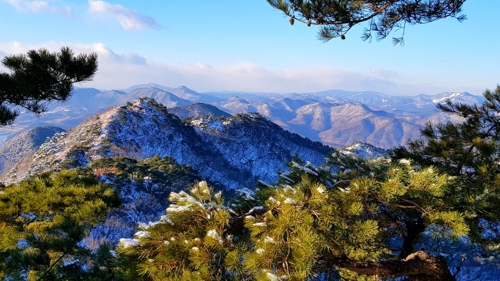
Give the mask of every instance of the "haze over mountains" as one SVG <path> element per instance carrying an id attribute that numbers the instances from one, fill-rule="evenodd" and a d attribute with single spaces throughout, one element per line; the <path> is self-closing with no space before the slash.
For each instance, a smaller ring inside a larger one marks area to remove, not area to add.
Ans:
<path id="1" fill-rule="evenodd" d="M 144 97 L 152 98 L 169 108 L 182 119 L 193 113 L 194 108 L 180 109 L 185 106 L 197 107 L 201 110 L 199 103 L 205 103 L 216 107 L 220 111 L 214 114 L 218 116 L 227 116 L 231 114 L 257 112 L 287 130 L 337 148 L 356 142 L 365 142 L 385 149 L 406 144 L 407 140 L 418 137 L 420 128 L 427 122 L 441 122 L 450 120 L 452 116 L 441 113 L 435 107 L 437 103 L 443 102 L 448 98 L 458 102 L 471 103 L 481 103 L 484 98 L 466 93 L 444 93 L 433 95 L 403 96 L 390 96 L 375 92 L 352 92 L 337 90 L 303 94 L 249 93 L 239 92 L 217 92 L 199 93 L 184 86 L 173 88 L 155 84 L 143 84 L 120 90 L 102 91 L 90 88 L 76 88 L 70 100 L 65 103 L 51 105 L 49 111 L 39 118 L 29 114 L 22 114 L 16 121 L 15 126 L 0 128 L 0 140 L 4 140 L 12 135 L 28 128 L 50 125 L 69 129 L 74 127 L 87 118 L 111 107 L 120 105 Z"/>

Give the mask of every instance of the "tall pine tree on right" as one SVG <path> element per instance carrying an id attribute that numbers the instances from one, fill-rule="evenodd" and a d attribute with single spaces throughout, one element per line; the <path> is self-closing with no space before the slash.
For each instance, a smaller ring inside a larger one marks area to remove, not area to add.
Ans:
<path id="1" fill-rule="evenodd" d="M 422 165 L 432 165 L 440 170 L 456 178 L 456 183 L 452 185 L 446 195 L 447 204 L 452 208 L 465 214 L 466 221 L 470 228 L 469 237 L 472 241 L 481 244 L 488 250 L 497 250 L 500 246 L 500 234 L 498 229 L 500 218 L 500 166 L 500 85 L 494 90 L 486 90 L 484 94 L 485 100 L 482 105 L 457 103 L 448 100 L 442 104 L 438 104 L 438 108 L 445 112 L 461 117 L 463 121 L 458 123 L 427 124 L 421 131 L 422 135 L 420 139 L 409 141 L 407 147 L 393 150 L 393 158 L 409 158 Z"/>

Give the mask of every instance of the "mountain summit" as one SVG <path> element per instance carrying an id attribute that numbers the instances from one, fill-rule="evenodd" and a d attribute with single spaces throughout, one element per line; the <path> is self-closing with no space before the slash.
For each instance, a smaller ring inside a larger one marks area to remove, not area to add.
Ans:
<path id="1" fill-rule="evenodd" d="M 166 107 L 152 99 L 145 98 L 111 109 L 90 118 L 66 133 L 60 133 L 41 145 L 30 160 L 30 164 L 26 166 L 16 166 L 5 174 L 0 179 L 7 183 L 17 181 L 27 176 L 45 171 L 86 166 L 93 160 L 105 157 L 113 157 L 120 156 L 137 159 L 145 159 L 157 155 L 161 157 L 171 156 L 180 164 L 190 165 L 204 178 L 227 188 L 254 187 L 258 179 L 272 182 L 277 180 L 277 170 L 285 170 L 288 163 L 294 155 L 316 164 L 322 163 L 325 155 L 330 151 L 328 147 L 284 130 L 258 114 L 240 114 L 233 117 L 198 117 L 183 121 L 168 111 Z"/>

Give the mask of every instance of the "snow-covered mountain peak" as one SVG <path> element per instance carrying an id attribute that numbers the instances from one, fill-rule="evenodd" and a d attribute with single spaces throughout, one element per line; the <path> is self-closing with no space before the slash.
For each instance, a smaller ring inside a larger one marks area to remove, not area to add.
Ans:
<path id="1" fill-rule="evenodd" d="M 456 98 L 460 97 L 464 97 L 465 95 L 464 93 L 460 93 L 456 92 L 454 93 L 446 94 L 443 96 L 442 96 L 432 99 L 432 102 L 436 104 L 445 102 L 448 100 L 455 101 Z"/>
<path id="2" fill-rule="evenodd" d="M 194 118 L 189 122 L 185 122 L 169 112 L 165 106 L 149 98 L 142 98 L 118 107 L 110 109 L 105 112 L 90 118 L 65 134 L 58 134 L 42 145 L 25 166 L 18 166 L 4 177 L 6 183 L 17 181 L 28 175 L 50 170 L 64 169 L 86 166 L 92 161 L 105 157 L 114 157 L 118 156 L 136 159 L 146 159 L 154 156 L 174 158 L 179 164 L 190 165 L 204 178 L 228 188 L 253 187 L 258 179 L 270 182 L 277 180 L 276 169 L 285 170 L 288 162 L 296 155 L 318 165 L 331 148 L 285 131 L 259 114 L 239 114 L 233 117 L 206 117 Z"/>
<path id="3" fill-rule="evenodd" d="M 342 149 L 338 150 L 342 153 L 347 155 L 351 155 L 355 156 L 369 159 L 372 158 L 387 157 L 389 152 L 385 149 L 379 148 L 369 144 L 360 142 L 357 142 L 342 148 Z"/>

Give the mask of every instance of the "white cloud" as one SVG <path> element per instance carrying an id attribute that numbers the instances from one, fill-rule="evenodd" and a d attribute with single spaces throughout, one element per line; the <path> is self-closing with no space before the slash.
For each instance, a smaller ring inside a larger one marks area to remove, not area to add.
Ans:
<path id="1" fill-rule="evenodd" d="M 10 55 L 14 54 L 25 53 L 28 49 L 19 42 L 14 42 L 12 43 L 0 44 L 0 52 L 1 52 L 5 55 Z"/>
<path id="2" fill-rule="evenodd" d="M 73 16 L 72 15 L 72 9 L 68 6 L 58 6 L 50 4 L 45 1 L 35 1 L 13 0 L 2 0 L 12 5 L 19 12 L 50 12 L 59 13 L 69 17 Z"/>
<path id="3" fill-rule="evenodd" d="M 139 31 L 145 29 L 159 29 L 160 27 L 154 18 L 149 16 L 144 15 L 136 11 L 126 8 L 121 5 L 117 4 L 111 4 L 107 2 L 99 0 L 88 0 L 89 6 L 88 11 L 92 13 L 104 13 L 112 15 L 119 22 L 123 29 L 128 30 L 137 30 Z"/>
<path id="4" fill-rule="evenodd" d="M 77 44 L 61 42 L 50 42 L 43 45 L 24 45 L 17 42 L 5 44 L 0 44 L 0 52 L 6 55 L 24 53 L 31 49 L 46 48 L 52 51 L 57 51 L 63 46 L 68 46 L 78 53 L 97 53 L 99 58 L 99 69 L 93 81 L 84 83 L 78 86 L 85 87 L 94 87 L 100 89 L 122 89 L 133 85 L 153 82 L 159 84 L 172 87 L 185 85 L 199 92 L 212 91 L 230 91 L 296 93 L 314 92 L 332 89 L 339 89 L 353 91 L 360 91 L 367 90 L 396 95 L 407 95 L 424 93 L 431 94 L 453 90 L 440 85 L 410 83 L 411 78 L 399 76 L 397 81 L 382 77 L 379 72 L 373 73 L 372 69 L 368 69 L 364 72 L 343 70 L 330 67 L 315 67 L 291 69 L 272 70 L 247 62 L 224 65 L 212 65 L 200 62 L 181 64 L 168 64 L 154 60 L 138 54 L 118 54 L 102 43 L 88 44 Z M 465 91 L 473 92 L 477 89 L 459 89 Z M 479 88 L 478 93 L 483 90 Z"/>
<path id="5" fill-rule="evenodd" d="M 370 70 L 371 73 L 381 78 L 394 78 L 399 76 L 399 74 L 397 72 L 390 70 L 380 68 L 376 67 L 372 67 Z"/>

